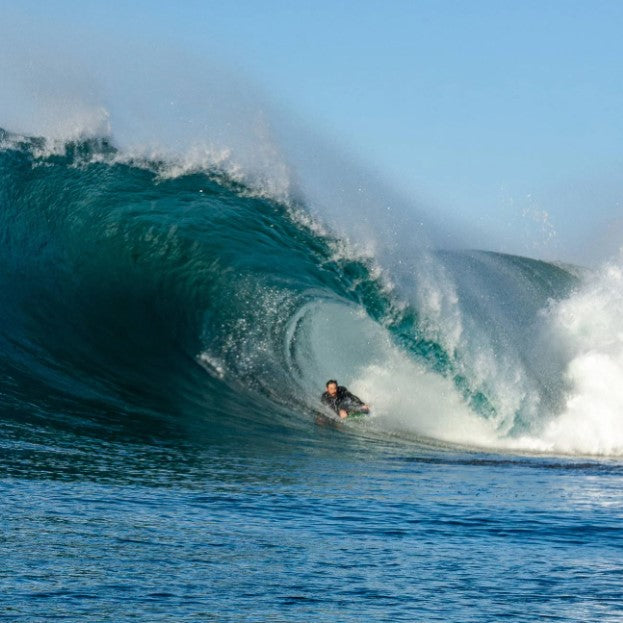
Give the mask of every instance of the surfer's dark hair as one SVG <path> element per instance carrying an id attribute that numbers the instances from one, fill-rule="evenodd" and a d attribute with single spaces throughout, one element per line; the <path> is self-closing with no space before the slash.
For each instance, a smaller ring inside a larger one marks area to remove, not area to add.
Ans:
<path id="1" fill-rule="evenodd" d="M 331 379 L 327 381 L 326 386 L 327 387 L 331 384 L 336 384 L 336 387 L 338 384 L 337 380 L 333 379 Z"/>

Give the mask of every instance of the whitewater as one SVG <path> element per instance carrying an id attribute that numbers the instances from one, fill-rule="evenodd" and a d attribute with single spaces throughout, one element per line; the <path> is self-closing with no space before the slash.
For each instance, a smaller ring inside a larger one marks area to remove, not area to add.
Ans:
<path id="1" fill-rule="evenodd" d="M 623 441 L 623 257 L 607 258 L 598 269 L 461 246 L 455 225 L 445 223 L 272 108 L 222 71 L 203 67 L 208 83 L 199 86 L 188 64 L 166 63 L 170 81 L 161 93 L 140 54 L 134 54 L 110 91 L 111 75 L 74 66 L 69 81 L 51 66 L 28 73 L 3 66 L 14 97 L 31 96 L 27 107 L 0 105 L 0 426 L 2 521 L 7 549 L 2 611 L 9 620 L 420 621 L 618 621 L 623 614 L 620 589 Z M 371 417 L 351 423 L 329 421 L 318 400 L 327 378 L 335 378 L 372 405 Z"/>

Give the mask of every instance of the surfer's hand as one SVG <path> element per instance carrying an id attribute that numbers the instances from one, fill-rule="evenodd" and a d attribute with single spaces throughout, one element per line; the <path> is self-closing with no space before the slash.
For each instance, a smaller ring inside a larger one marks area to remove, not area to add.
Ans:
<path id="1" fill-rule="evenodd" d="M 346 410 L 342 409 L 339 412 L 339 417 L 343 419 L 347 418 L 348 414 Z"/>

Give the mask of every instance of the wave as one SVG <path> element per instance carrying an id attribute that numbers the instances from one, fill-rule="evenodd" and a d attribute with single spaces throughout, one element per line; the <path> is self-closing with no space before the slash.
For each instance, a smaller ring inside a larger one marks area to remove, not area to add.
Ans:
<path id="1" fill-rule="evenodd" d="M 302 199 L 236 174 L 227 162 L 215 158 L 190 167 L 188 161 L 156 159 L 117 150 L 110 139 L 51 141 L 0 132 L 1 285 L 5 302 L 0 313 L 3 418 L 110 428 L 120 422 L 199 418 L 214 432 L 265 426 L 297 431 L 312 422 L 326 377 L 335 377 L 374 404 L 374 416 L 355 429 L 366 434 L 388 434 L 473 447 L 592 454 L 623 454 L 623 429 L 619 421 L 623 398 L 617 390 L 623 377 L 623 333 L 620 329 L 621 269 L 614 264 L 599 274 L 527 258 L 480 251 L 436 251 L 414 247 L 403 227 L 389 254 L 380 235 L 377 247 L 361 247 L 337 232 L 345 226 L 321 221 Z"/>

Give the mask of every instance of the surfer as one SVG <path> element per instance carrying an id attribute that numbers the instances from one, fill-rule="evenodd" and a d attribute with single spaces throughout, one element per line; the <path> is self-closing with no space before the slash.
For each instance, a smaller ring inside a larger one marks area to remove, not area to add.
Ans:
<path id="1" fill-rule="evenodd" d="M 333 410 L 343 419 L 348 417 L 349 413 L 355 412 L 364 413 L 369 413 L 369 406 L 359 398 L 348 391 L 346 387 L 339 386 L 336 380 L 332 379 L 326 382 L 326 390 L 322 395 L 321 402 Z"/>

